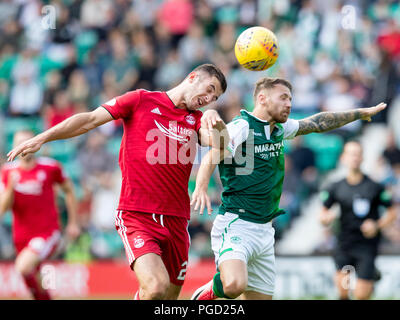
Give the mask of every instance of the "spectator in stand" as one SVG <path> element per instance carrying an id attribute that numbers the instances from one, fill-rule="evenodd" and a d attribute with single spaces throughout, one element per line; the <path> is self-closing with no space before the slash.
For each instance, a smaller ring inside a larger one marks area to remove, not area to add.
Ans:
<path id="1" fill-rule="evenodd" d="M 50 128 L 54 126 L 71 116 L 75 113 L 75 109 L 69 98 L 67 91 L 63 90 L 60 90 L 55 93 L 54 100 L 54 105 L 48 106 L 44 113 L 45 127 Z"/>
<path id="2" fill-rule="evenodd" d="M 111 47 L 111 58 L 106 68 L 104 76 L 108 77 L 112 77 L 115 84 L 121 91 L 131 90 L 134 86 L 137 80 L 138 74 L 135 64 L 130 54 L 127 42 L 122 33 L 116 32 L 110 37 Z"/>
<path id="3" fill-rule="evenodd" d="M 305 145 L 303 136 L 299 136 L 293 139 L 291 146 L 290 155 L 293 161 L 292 162 L 293 170 L 297 172 L 298 176 L 301 180 L 303 187 L 301 191 L 295 195 L 302 200 L 307 198 L 313 193 L 317 191 L 318 175 L 316 164 L 315 154 L 313 150 Z"/>
<path id="4" fill-rule="evenodd" d="M 9 113 L 14 116 L 30 116 L 39 114 L 43 97 L 43 89 L 38 80 L 39 74 L 39 66 L 35 58 L 36 54 L 35 51 L 29 48 L 25 48 L 18 57 L 16 62 L 12 70 L 12 77 L 14 84 L 11 89 L 10 96 L 10 100 Z"/>
<path id="5" fill-rule="evenodd" d="M 211 55 L 212 51 L 212 44 L 210 40 L 204 34 L 203 26 L 198 22 L 194 21 L 191 25 L 187 33 L 181 40 L 178 46 L 179 50 L 180 56 L 185 65 L 187 69 L 191 69 L 205 62 L 210 60 Z"/>
<path id="6" fill-rule="evenodd" d="M 69 98 L 72 103 L 80 103 L 89 104 L 90 88 L 88 83 L 82 70 L 78 69 L 73 71 L 71 75 L 69 83 L 66 89 Z"/>
<path id="7" fill-rule="evenodd" d="M 106 149 L 107 138 L 99 129 L 90 132 L 85 144 L 79 151 L 77 160 L 82 170 L 80 183 L 84 191 L 83 201 L 90 201 L 90 214 L 88 218 L 88 230 L 93 239 L 91 247 L 94 255 L 101 258 L 110 258 L 122 251 L 112 252 L 112 245 L 108 240 L 117 238 L 115 242 L 120 243 L 117 234 L 115 234 L 114 219 L 114 215 L 110 213 L 117 204 L 120 184 L 116 182 L 116 171 L 118 168 L 115 160 L 115 156 Z"/>
<path id="8" fill-rule="evenodd" d="M 396 137 L 393 131 L 389 130 L 387 137 L 387 143 L 385 148 L 383 152 L 383 156 L 388 163 L 392 166 L 397 165 L 395 164 L 400 164 L 400 149 L 399 149 Z"/>
<path id="9" fill-rule="evenodd" d="M 191 0 L 166 0 L 159 9 L 158 15 L 158 19 L 163 26 L 168 29 L 168 31 L 173 35 L 172 42 L 174 47 L 178 47 L 177 46 L 180 40 L 186 33 L 189 29 L 193 21 L 194 15 L 194 7 Z"/>
<path id="10" fill-rule="evenodd" d="M 323 103 L 322 110 L 331 112 L 349 110 L 357 107 L 358 103 L 357 99 L 350 93 L 350 83 L 349 79 L 343 76 L 337 76 L 334 81 L 330 83 L 329 91 L 325 100 Z M 334 132 L 342 135 L 346 138 L 350 138 L 358 133 L 361 127 L 361 122 L 352 122 L 334 131 Z"/>
<path id="11" fill-rule="evenodd" d="M 44 88 L 45 86 L 43 97 L 43 103 L 45 108 L 54 104 L 54 97 L 56 93 L 60 90 L 62 82 L 62 77 L 59 71 L 57 70 L 53 70 L 49 72 L 48 72 L 45 78 L 45 83 Z"/>
<path id="12" fill-rule="evenodd" d="M 307 60 L 302 58 L 296 60 L 295 65 L 296 74 L 293 77 L 293 86 L 294 90 L 293 95 L 294 97 L 292 110 L 295 112 L 300 112 L 311 114 L 315 113 L 319 111 L 319 106 L 320 102 L 319 95 L 317 88 L 317 81 L 311 72 L 310 66 Z"/>

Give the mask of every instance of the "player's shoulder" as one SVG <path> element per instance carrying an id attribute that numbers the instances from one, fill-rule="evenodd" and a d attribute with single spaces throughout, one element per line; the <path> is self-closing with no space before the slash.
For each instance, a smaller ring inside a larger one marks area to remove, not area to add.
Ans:
<path id="1" fill-rule="evenodd" d="M 244 117 L 240 115 L 235 117 L 227 124 L 229 125 L 239 127 L 249 127 L 249 119 L 246 117 Z"/>
<path id="2" fill-rule="evenodd" d="M 380 183 L 372 178 L 368 175 L 364 174 L 363 177 L 364 175 L 364 182 L 369 184 L 376 185 L 381 185 Z"/>
<path id="3" fill-rule="evenodd" d="M 145 89 L 134 89 L 136 90 L 127 91 L 125 94 L 126 97 L 128 98 L 137 99 L 137 97 L 141 98 L 142 97 L 152 93 L 152 92 Z"/>
<path id="4" fill-rule="evenodd" d="M 293 133 L 297 133 L 297 132 L 299 128 L 299 121 L 294 119 L 288 118 L 287 121 L 279 124 L 281 126 L 285 133 L 289 132 Z"/>
<path id="5" fill-rule="evenodd" d="M 19 167 L 20 163 L 20 162 L 18 159 L 11 162 L 8 162 L 4 163 L 1 167 L 1 171 L 4 172 L 11 170 L 13 170 Z"/>
<path id="6" fill-rule="evenodd" d="M 340 177 L 332 180 L 328 183 L 326 188 L 332 191 L 341 189 L 341 188 L 347 184 L 346 179 L 345 177 Z"/>
<path id="7" fill-rule="evenodd" d="M 298 126 L 299 120 L 291 119 L 293 118 L 288 118 L 286 122 L 281 123 L 281 124 L 284 128 L 287 127 L 291 126 L 296 125 Z"/>
<path id="8" fill-rule="evenodd" d="M 48 167 L 57 168 L 61 167 L 61 163 L 54 159 L 49 157 L 42 156 L 37 158 L 37 163 L 39 166 Z"/>
<path id="9" fill-rule="evenodd" d="M 151 91 L 146 89 L 140 88 L 142 89 L 137 89 L 133 91 L 130 91 L 136 94 L 142 99 L 150 98 L 154 99 L 154 98 L 158 100 L 159 99 L 164 99 L 166 95 L 164 91 Z"/>
<path id="10" fill-rule="evenodd" d="M 380 190 L 385 188 L 383 184 L 378 181 L 374 180 L 374 179 L 367 175 L 364 175 L 364 183 L 368 185 L 369 188 L 375 188 L 376 190 Z"/>
<path id="11" fill-rule="evenodd" d="M 248 133 L 250 128 L 250 125 L 247 119 L 239 116 L 237 117 L 236 117 L 230 122 L 227 125 L 228 132 L 231 134 L 234 132 L 236 133 L 239 132 L 244 132 Z"/>

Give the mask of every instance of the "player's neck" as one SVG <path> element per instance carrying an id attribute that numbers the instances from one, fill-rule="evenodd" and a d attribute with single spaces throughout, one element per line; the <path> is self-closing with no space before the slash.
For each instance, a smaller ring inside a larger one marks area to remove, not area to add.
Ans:
<path id="1" fill-rule="evenodd" d="M 268 121 L 270 128 L 270 130 L 271 134 L 273 130 L 276 123 L 271 116 L 260 107 L 256 107 L 251 114 L 257 118 L 262 120 L 264 121 Z"/>
<path id="2" fill-rule="evenodd" d="M 351 185 L 356 185 L 360 183 L 362 181 L 363 177 L 363 173 L 359 170 L 350 170 L 346 178 L 347 182 Z"/>
<path id="3" fill-rule="evenodd" d="M 180 86 L 178 84 L 178 86 L 173 88 L 166 92 L 166 93 L 176 108 L 182 109 L 186 109 L 186 105 L 182 91 Z"/>
<path id="4" fill-rule="evenodd" d="M 32 157 L 28 159 L 22 159 L 20 162 L 20 167 L 25 170 L 29 170 L 33 168 L 36 164 L 36 159 L 33 157 Z"/>

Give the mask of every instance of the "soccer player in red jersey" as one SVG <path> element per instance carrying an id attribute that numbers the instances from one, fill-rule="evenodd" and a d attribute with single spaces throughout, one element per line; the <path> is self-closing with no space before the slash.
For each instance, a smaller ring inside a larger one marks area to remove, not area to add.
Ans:
<path id="1" fill-rule="evenodd" d="M 187 266 L 190 241 L 187 229 L 190 216 L 190 202 L 188 192 L 188 182 L 196 151 L 196 143 L 215 146 L 221 142 L 212 134 L 224 129 L 225 125 L 215 110 L 208 110 L 203 114 L 198 109 L 207 105 L 216 100 L 226 89 L 226 80 L 221 71 L 212 64 L 205 64 L 196 68 L 177 86 L 165 92 L 152 92 L 140 89 L 126 93 L 111 100 L 91 112 L 77 114 L 15 148 L 8 154 L 9 160 L 13 160 L 16 156 L 38 151 L 43 144 L 49 141 L 69 138 L 83 134 L 111 120 L 122 119 L 124 128 L 119 157 L 119 163 L 122 174 L 122 186 L 115 220 L 117 230 L 122 239 L 130 266 L 137 276 L 140 287 L 134 298 L 138 299 L 177 299 L 184 281 Z"/>
<path id="2" fill-rule="evenodd" d="M 40 276 L 39 272 L 41 263 L 53 254 L 59 245 L 61 237 L 59 219 L 55 201 L 54 186 L 59 185 L 65 194 L 66 205 L 68 213 L 68 224 L 66 228 L 67 236 L 73 239 L 79 235 L 80 231 L 76 221 L 76 202 L 71 181 L 64 176 L 61 166 L 55 160 L 48 158 L 36 158 L 32 153 L 20 159 L 6 164 L 1 168 L 0 195 L 0 218 L 7 210 L 12 210 L 13 216 L 13 239 L 17 255 L 15 263 L 17 271 L 21 274 L 34 299 L 39 300 L 50 300 L 50 294 L 40 283 Z M 29 131 L 18 131 L 14 137 L 14 147 L 33 137 L 33 133 Z"/>

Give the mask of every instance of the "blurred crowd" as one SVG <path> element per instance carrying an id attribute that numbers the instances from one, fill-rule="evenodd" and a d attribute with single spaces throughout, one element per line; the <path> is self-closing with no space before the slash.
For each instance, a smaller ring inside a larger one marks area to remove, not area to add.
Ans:
<path id="1" fill-rule="evenodd" d="M 227 123 L 243 108 L 251 111 L 253 107 L 252 95 L 254 83 L 262 76 L 284 77 L 293 83 L 292 117 L 298 119 L 320 111 L 333 111 L 371 106 L 385 100 L 389 108 L 374 118 L 373 124 L 380 123 L 392 128 L 391 112 L 400 102 L 400 5 L 399 1 L 379 0 L 329 1 L 317 0 L 165 0 L 4 0 L 0 4 L 0 165 L 10 147 L 15 130 L 28 126 L 38 132 L 53 126 L 75 113 L 92 110 L 104 102 L 127 91 L 143 88 L 150 90 L 166 90 L 180 82 L 187 73 L 200 64 L 210 62 L 219 66 L 227 77 L 228 90 L 212 108 L 216 108 Z M 122 242 L 114 228 L 114 213 L 118 201 L 120 177 L 117 158 L 122 131 L 121 122 L 114 121 L 89 134 L 66 141 L 52 142 L 40 152 L 59 160 L 74 182 L 79 201 L 79 216 L 84 232 L 77 242 L 64 244 L 63 257 L 71 261 L 87 261 L 98 258 L 118 258 L 123 256 Z M 274 221 L 278 241 L 282 238 L 309 198 L 318 191 L 320 182 L 329 171 L 335 169 L 344 141 L 360 136 L 367 125 L 358 121 L 330 133 L 297 138 L 286 144 L 286 175 L 281 204 L 289 212 Z M 279 41 L 279 58 L 274 66 L 265 72 L 248 71 L 238 65 L 234 55 L 235 40 L 243 29 L 255 25 L 264 26 L 274 31 Z M 387 146 L 381 158 L 386 169 L 380 178 L 394 192 L 396 201 L 400 203 L 400 132 L 393 127 L 389 132 Z M 191 256 L 195 258 L 211 257 L 209 232 L 214 217 L 193 215 L 189 229 L 192 239 Z M 9 214 L 0 225 L 0 258 L 13 258 L 10 236 L 11 219 Z M 209 188 L 215 210 L 219 206 L 221 186 L 216 171 Z M 386 240 L 400 245 L 399 223 L 388 233 Z M 189 187 L 190 193 L 194 190 L 199 161 L 194 165 Z M 59 199 L 62 218 L 66 218 L 63 199 Z M 206 150 L 200 149 L 197 160 Z"/>

